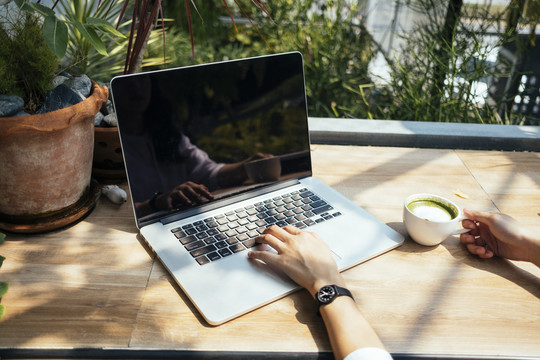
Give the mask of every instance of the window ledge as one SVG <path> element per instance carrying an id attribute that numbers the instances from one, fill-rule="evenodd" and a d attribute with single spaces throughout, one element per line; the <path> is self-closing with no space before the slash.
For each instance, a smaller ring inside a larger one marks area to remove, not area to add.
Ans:
<path id="1" fill-rule="evenodd" d="M 540 151 L 540 126 L 524 126 L 450 123 L 421 122 L 389 120 L 344 119 L 340 118 L 321 118 L 309 117 L 309 124 L 311 143 L 322 144 L 361 145 L 430 148 L 459 149 L 523 151 Z"/>

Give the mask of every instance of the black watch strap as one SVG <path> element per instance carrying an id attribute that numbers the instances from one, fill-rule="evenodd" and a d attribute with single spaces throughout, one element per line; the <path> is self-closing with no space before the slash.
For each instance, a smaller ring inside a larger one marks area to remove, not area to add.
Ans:
<path id="1" fill-rule="evenodd" d="M 334 301 L 336 297 L 343 296 L 349 296 L 354 300 L 352 293 L 348 289 L 335 285 L 325 285 L 317 292 L 316 297 L 319 307 L 325 305 L 329 304 Z"/>

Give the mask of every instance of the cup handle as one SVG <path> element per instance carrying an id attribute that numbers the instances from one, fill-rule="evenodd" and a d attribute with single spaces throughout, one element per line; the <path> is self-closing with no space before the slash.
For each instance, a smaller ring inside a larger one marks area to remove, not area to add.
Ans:
<path id="1" fill-rule="evenodd" d="M 471 229 L 460 228 L 462 229 L 458 229 L 453 232 L 452 231 L 452 235 L 457 235 L 469 232 L 470 230 Z M 462 213 L 457 217 L 458 222 L 460 222 L 468 218 Z"/>
<path id="2" fill-rule="evenodd" d="M 452 231 L 452 235 L 457 235 L 469 232 L 471 230 L 469 229 L 461 228 L 463 229 L 458 229 L 453 232 Z"/>

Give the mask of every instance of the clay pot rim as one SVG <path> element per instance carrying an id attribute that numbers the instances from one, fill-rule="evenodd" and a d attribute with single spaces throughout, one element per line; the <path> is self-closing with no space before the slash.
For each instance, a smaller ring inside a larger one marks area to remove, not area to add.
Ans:
<path id="1" fill-rule="evenodd" d="M 69 126 L 78 119 L 83 119 L 87 116 L 93 116 L 99 111 L 101 107 L 108 99 L 108 88 L 105 86 L 99 86 L 96 82 L 92 81 L 92 91 L 90 96 L 84 100 L 74 105 L 65 108 L 50 112 L 41 114 L 32 114 L 24 116 L 12 117 L 0 117 L 0 138 L 5 137 L 17 132 L 30 131 L 49 132 L 61 130 Z M 59 115 L 63 112 L 65 115 Z"/>

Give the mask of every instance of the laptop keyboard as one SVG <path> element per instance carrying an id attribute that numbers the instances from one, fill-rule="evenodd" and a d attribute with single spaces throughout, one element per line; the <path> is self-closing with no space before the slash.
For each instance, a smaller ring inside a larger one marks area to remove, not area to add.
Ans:
<path id="1" fill-rule="evenodd" d="M 172 229 L 171 231 L 186 249 L 200 265 L 208 264 L 238 252 L 243 251 L 257 245 L 255 238 L 271 225 L 283 227 L 290 224 L 302 229 L 341 215 L 340 211 L 336 212 L 332 206 L 308 189 L 305 188 L 212 217 Z"/>

